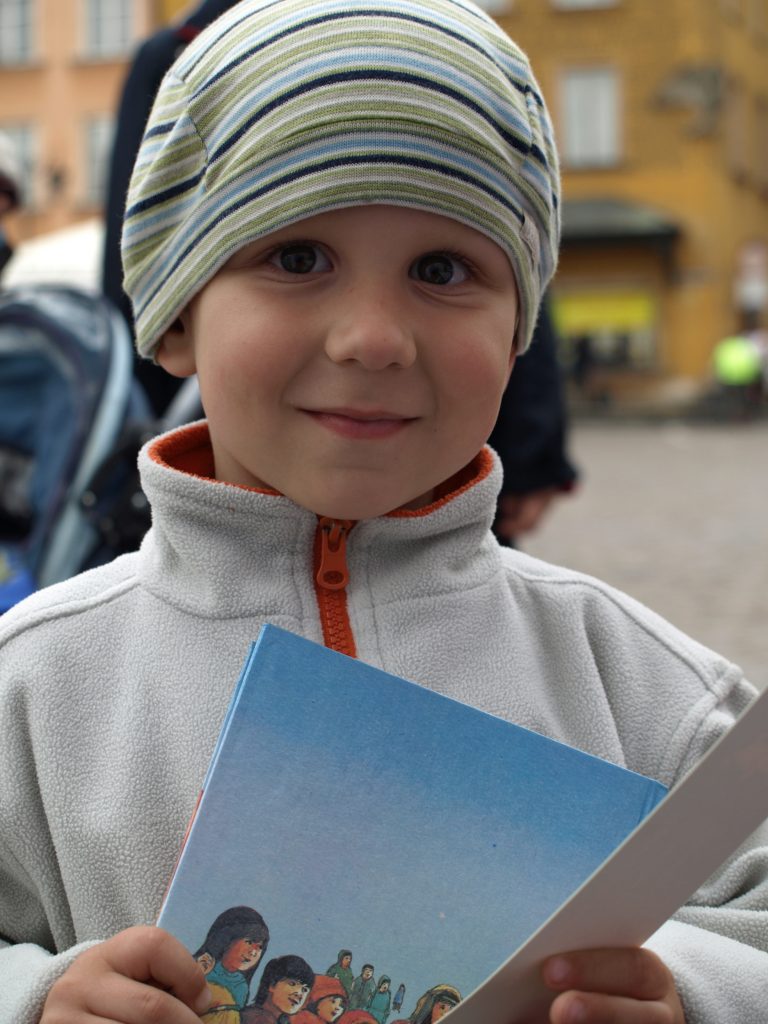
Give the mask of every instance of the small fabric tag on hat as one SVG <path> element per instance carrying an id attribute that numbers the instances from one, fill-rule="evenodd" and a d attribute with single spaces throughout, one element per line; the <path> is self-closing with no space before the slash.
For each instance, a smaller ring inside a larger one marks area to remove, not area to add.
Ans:
<path id="1" fill-rule="evenodd" d="M 523 240 L 530 252 L 535 266 L 539 265 L 540 249 L 539 234 L 534 224 L 525 216 L 520 231 Z"/>

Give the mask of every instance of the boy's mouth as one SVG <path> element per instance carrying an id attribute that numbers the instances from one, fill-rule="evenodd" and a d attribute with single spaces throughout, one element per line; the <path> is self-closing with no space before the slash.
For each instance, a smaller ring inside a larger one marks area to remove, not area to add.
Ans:
<path id="1" fill-rule="evenodd" d="M 306 413 L 319 424 L 334 433 L 347 438 L 364 440 L 385 439 L 393 436 L 415 421 L 417 417 L 410 417 L 384 410 L 357 410 L 345 409 L 315 410 L 307 409 Z"/>

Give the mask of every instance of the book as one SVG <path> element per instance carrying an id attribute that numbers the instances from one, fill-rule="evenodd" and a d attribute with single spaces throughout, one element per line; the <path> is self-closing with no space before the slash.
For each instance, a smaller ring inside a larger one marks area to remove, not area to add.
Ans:
<path id="1" fill-rule="evenodd" d="M 267 624 L 250 651 L 224 721 L 158 924 L 177 936 L 202 963 L 223 1007 L 210 1020 L 248 1024 L 325 1019 L 307 1014 L 313 989 L 326 992 L 330 1021 L 406 1021 L 418 1005 L 440 993 L 448 1010 L 475 991 L 558 910 L 661 802 L 667 791 L 657 782 Z M 310 972 L 278 1015 L 269 997 L 264 1004 L 274 1015 L 242 1009 L 266 998 L 263 984 L 287 957 L 295 975 Z M 236 943 L 231 927 L 239 919 L 251 921 Z"/>

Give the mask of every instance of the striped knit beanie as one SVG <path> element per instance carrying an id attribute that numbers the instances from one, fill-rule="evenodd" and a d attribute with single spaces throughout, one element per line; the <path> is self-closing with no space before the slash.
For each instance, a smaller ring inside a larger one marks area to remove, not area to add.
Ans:
<path id="1" fill-rule="evenodd" d="M 486 234 L 506 252 L 515 273 L 520 297 L 519 352 L 528 346 L 542 292 L 555 269 L 559 236 L 558 169 L 550 121 L 526 56 L 472 0 L 242 0 L 200 34 L 185 50 L 163 80 L 141 144 L 128 195 L 122 243 L 126 290 L 134 305 L 138 351 L 151 357 L 164 331 L 231 255 L 253 240 L 306 217 L 346 206 L 381 203 L 411 207 L 451 217 Z"/>

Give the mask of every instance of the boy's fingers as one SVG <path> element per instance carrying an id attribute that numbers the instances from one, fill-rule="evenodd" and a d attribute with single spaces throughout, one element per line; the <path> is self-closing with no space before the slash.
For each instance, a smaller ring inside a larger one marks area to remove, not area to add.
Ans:
<path id="1" fill-rule="evenodd" d="M 636 1000 L 663 1000 L 674 987 L 670 972 L 660 959 L 647 948 L 613 948 L 611 949 L 578 951 L 550 958 L 543 966 L 544 981 L 550 988 L 560 991 L 575 989 L 581 992 L 592 992 L 626 997 Z"/>
<path id="2" fill-rule="evenodd" d="M 566 992 L 557 997 L 550 1009 L 550 1024 L 676 1024 L 676 1019 L 672 1010 L 666 1002 L 652 1001 L 643 1001 L 617 996 L 599 995 L 590 993 Z"/>
<path id="3" fill-rule="evenodd" d="M 200 1024 L 198 1015 L 169 992 L 151 985 L 117 975 L 112 974 L 101 978 L 88 995 L 88 1010 L 91 1015 L 110 1021 L 118 1021 L 122 1024 Z"/>
<path id="4" fill-rule="evenodd" d="M 101 948 L 103 957 L 116 973 L 170 992 L 179 1000 L 198 1013 L 204 1012 L 210 1004 L 210 992 L 202 969 L 189 952 L 177 939 L 161 929 L 154 927 L 135 927 L 127 930 L 104 943 Z"/>

